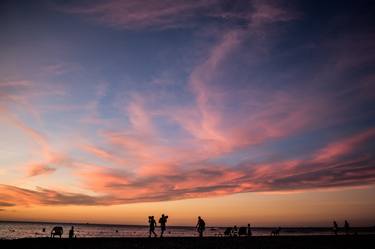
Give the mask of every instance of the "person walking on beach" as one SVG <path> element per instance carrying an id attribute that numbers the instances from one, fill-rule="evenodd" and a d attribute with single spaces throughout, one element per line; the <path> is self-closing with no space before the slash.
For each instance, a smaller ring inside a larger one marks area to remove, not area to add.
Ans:
<path id="1" fill-rule="evenodd" d="M 252 236 L 252 233 L 250 224 L 248 224 L 247 230 L 247 234 L 249 237 Z"/>
<path id="2" fill-rule="evenodd" d="M 336 221 L 333 221 L 333 231 L 335 235 L 338 235 L 338 225 Z"/>
<path id="3" fill-rule="evenodd" d="M 196 227 L 197 230 L 199 234 L 199 237 L 203 237 L 203 233 L 205 229 L 205 223 L 203 219 L 199 216 L 198 217 L 198 221 Z"/>
<path id="4" fill-rule="evenodd" d="M 350 227 L 350 226 L 347 220 L 345 220 L 344 226 L 345 234 L 348 235 L 349 235 Z"/>
<path id="5" fill-rule="evenodd" d="M 163 214 L 162 215 L 159 220 L 160 225 L 161 229 L 161 233 L 160 237 L 163 237 L 163 235 L 166 229 L 166 225 L 168 217 L 169 216 L 167 216 Z"/>
<path id="6" fill-rule="evenodd" d="M 151 237 L 151 233 L 153 233 L 154 237 L 157 237 L 157 234 L 155 232 L 156 222 L 154 218 L 154 216 L 149 216 L 149 237 Z"/>

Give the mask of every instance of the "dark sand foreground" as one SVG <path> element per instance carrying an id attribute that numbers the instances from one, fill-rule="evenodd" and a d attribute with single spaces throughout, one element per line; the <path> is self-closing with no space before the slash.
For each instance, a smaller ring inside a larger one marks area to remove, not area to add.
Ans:
<path id="1" fill-rule="evenodd" d="M 253 237 L 249 238 L 245 237 L 239 238 L 212 237 L 208 238 L 130 238 L 80 238 L 71 240 L 67 239 L 32 238 L 28 239 L 6 240 L 0 240 L 0 248 L 5 249 L 17 248 L 32 249 L 43 249 L 47 248 L 56 249 L 70 248 L 91 249 L 127 249 L 131 248 L 138 249 L 196 249 L 200 248 L 205 249 L 221 249 L 219 248 L 234 249 L 250 248 L 259 249 L 338 249 L 371 249 L 375 248 L 375 235 L 359 235 L 357 236 L 290 236 L 268 237 Z"/>

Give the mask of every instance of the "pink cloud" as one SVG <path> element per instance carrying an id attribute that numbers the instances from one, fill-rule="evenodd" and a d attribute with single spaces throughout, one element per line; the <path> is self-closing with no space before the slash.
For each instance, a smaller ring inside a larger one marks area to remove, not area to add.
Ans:
<path id="1" fill-rule="evenodd" d="M 248 162 L 236 166 L 222 165 L 200 161 L 199 160 L 185 168 L 183 161 L 173 164 L 159 165 L 155 162 L 155 168 L 148 174 L 139 174 L 119 169 L 90 167 L 78 174 L 87 184 L 88 188 L 97 192 L 114 198 L 113 203 L 122 202 L 127 203 L 149 201 L 157 201 L 214 196 L 245 192 L 272 191 L 290 191 L 307 189 L 336 188 L 352 186 L 367 186 L 375 183 L 375 170 L 372 166 L 374 158 L 360 154 L 351 154 L 351 158 L 346 158 L 344 153 L 336 154 L 335 158 L 321 157 L 318 162 L 315 156 L 321 152 L 329 151 L 332 145 L 329 145 L 311 154 L 310 159 L 300 159 L 260 164 Z M 368 145 L 369 138 L 373 136 L 373 130 L 368 130 L 363 132 L 356 134 L 345 140 L 349 143 L 364 148 Z M 167 167 L 167 171 L 157 170 L 161 167 Z M 112 196 L 124 196 L 116 199 Z"/>
<path id="2" fill-rule="evenodd" d="M 18 205 L 21 206 L 46 205 L 103 205 L 107 204 L 107 197 L 101 196 L 95 197 L 83 194 L 78 193 L 62 192 L 55 191 L 37 187 L 36 190 L 31 190 L 23 188 L 7 185 L 0 184 L 0 192 L 2 193 L 0 201 L 0 206 L 5 207 L 9 207 Z M 1 203 L 5 203 L 5 205 L 1 205 Z"/>
<path id="3" fill-rule="evenodd" d="M 224 195 L 247 192 L 273 192 L 298 191 L 312 189 L 333 189 L 352 186 L 367 186 L 375 184 L 375 170 L 373 166 L 375 159 L 370 155 L 348 153 L 349 157 L 344 153 L 335 154 L 335 157 L 321 157 L 318 162 L 315 156 L 321 152 L 324 154 L 332 145 L 327 146 L 312 153 L 310 158 L 266 163 L 260 163 L 244 162 L 235 166 L 200 161 L 191 167 L 182 167 L 184 162 L 169 166 L 171 170 L 167 172 L 153 170 L 153 174 L 139 174 L 122 169 L 106 167 L 90 164 L 76 164 L 76 175 L 81 178 L 87 189 L 96 192 L 99 196 L 93 196 L 77 193 L 62 192 L 40 188 L 29 190 L 7 185 L 0 185 L 1 195 L 0 202 L 8 205 L 108 205 L 128 203 L 173 200 Z M 348 143 L 368 151 L 369 140 L 373 135 L 373 130 L 367 130 L 353 135 L 342 141 L 349 141 Z M 338 144 L 338 141 L 331 144 Z"/>
<path id="4" fill-rule="evenodd" d="M 319 161 L 323 161 L 335 159 L 335 158 L 340 156 L 349 155 L 353 152 L 357 150 L 360 145 L 367 141 L 374 138 L 375 136 L 375 129 L 373 128 L 372 128 L 348 138 L 343 139 L 339 141 L 328 145 L 317 153 L 314 158 L 314 160 Z"/>
<path id="5" fill-rule="evenodd" d="M 30 138 L 31 141 L 37 145 L 34 149 L 34 154 L 38 155 L 38 159 L 32 159 L 31 162 L 25 163 L 26 175 L 30 177 L 40 175 L 46 174 L 50 174 L 56 171 L 56 167 L 60 165 L 69 165 L 71 160 L 67 156 L 62 153 L 59 153 L 54 150 L 50 144 L 46 136 L 28 125 L 23 121 L 7 111 L 0 108 L 0 113 L 3 113 L 2 118 L 7 122 L 17 128 Z"/>
<path id="6" fill-rule="evenodd" d="M 47 165 L 40 164 L 36 164 L 34 165 L 30 165 L 28 168 L 28 176 L 32 176 L 43 175 L 53 173 L 56 169 L 51 167 Z"/>
<path id="7" fill-rule="evenodd" d="M 250 21 L 250 25 L 254 27 L 269 23 L 278 22 L 284 22 L 293 20 L 301 18 L 302 14 L 296 11 L 289 9 L 284 8 L 278 5 L 280 3 L 273 1 L 254 0 L 253 3 L 254 10 L 249 17 Z"/>

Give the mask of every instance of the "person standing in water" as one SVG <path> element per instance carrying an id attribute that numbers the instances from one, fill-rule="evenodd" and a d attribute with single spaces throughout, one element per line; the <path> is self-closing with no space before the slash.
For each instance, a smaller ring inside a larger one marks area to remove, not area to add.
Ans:
<path id="1" fill-rule="evenodd" d="M 153 233 L 154 237 L 157 237 L 157 234 L 155 232 L 156 222 L 154 218 L 154 216 L 149 216 L 149 237 L 151 237 L 151 233 Z"/>
<path id="2" fill-rule="evenodd" d="M 73 225 L 69 231 L 69 237 L 70 239 L 74 238 L 74 227 Z"/>
<path id="3" fill-rule="evenodd" d="M 336 221 L 333 221 L 333 231 L 335 235 L 338 235 L 338 225 Z"/>
<path id="4" fill-rule="evenodd" d="M 162 215 L 159 220 L 160 225 L 161 229 L 161 233 L 160 237 L 163 237 L 163 235 L 166 229 L 166 225 L 168 217 L 169 216 L 167 216 L 163 214 Z"/>
<path id="5" fill-rule="evenodd" d="M 250 224 L 248 224 L 247 230 L 247 234 L 248 236 L 252 236 L 252 233 Z"/>
<path id="6" fill-rule="evenodd" d="M 344 227 L 344 228 L 346 235 L 349 235 L 350 230 L 350 226 L 347 220 L 345 220 Z"/>
<path id="7" fill-rule="evenodd" d="M 196 227 L 197 230 L 199 234 L 199 237 L 203 237 L 203 233 L 205 229 L 205 223 L 203 219 L 199 216 L 198 217 L 198 221 Z"/>

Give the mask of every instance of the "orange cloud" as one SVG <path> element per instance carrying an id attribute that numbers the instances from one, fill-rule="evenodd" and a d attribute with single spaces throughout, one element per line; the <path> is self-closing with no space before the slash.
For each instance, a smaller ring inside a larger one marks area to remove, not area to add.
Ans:
<path id="1" fill-rule="evenodd" d="M 311 154 L 311 159 L 290 160 L 265 164 L 260 164 L 245 162 L 235 166 L 215 164 L 198 160 L 193 163 L 185 164 L 183 160 L 172 163 L 158 164 L 155 157 L 156 163 L 148 166 L 155 169 L 146 173 L 133 172 L 114 168 L 105 168 L 93 166 L 80 171 L 79 173 L 88 188 L 104 195 L 111 196 L 113 203 L 124 203 L 171 200 L 180 199 L 222 195 L 245 192 L 272 191 L 290 191 L 308 189 L 331 188 L 371 185 L 375 183 L 375 169 L 371 166 L 375 162 L 373 157 L 354 153 L 349 154 L 351 158 L 346 158 L 343 153 L 333 159 L 322 156 L 318 162 L 315 156 L 321 151 L 325 151 L 333 145 L 330 145 Z M 368 130 L 343 140 L 351 142 L 355 141 L 355 145 L 368 150 L 368 139 L 373 136 L 373 131 Z M 163 167 L 166 170 L 158 170 Z"/>
<path id="2" fill-rule="evenodd" d="M 347 154 L 338 154 L 334 157 L 322 157 L 317 162 L 316 157 L 319 151 L 325 151 L 333 145 L 327 145 L 326 147 L 311 154 L 310 159 L 288 160 L 279 162 L 261 163 L 244 162 L 238 165 L 233 166 L 200 161 L 187 165 L 183 163 L 165 166 L 173 170 L 165 171 L 154 171 L 150 174 L 139 174 L 126 170 L 89 164 L 76 164 L 75 172 L 82 180 L 86 188 L 100 195 L 93 196 L 77 193 L 62 192 L 40 188 L 36 190 L 29 190 L 7 185 L 0 185 L 1 194 L 0 203 L 5 203 L 4 207 L 16 205 L 65 205 L 69 204 L 80 205 L 107 205 L 142 202 L 173 200 L 224 195 L 247 192 L 283 192 L 327 188 L 332 189 L 353 186 L 367 186 L 375 184 L 375 170 L 373 166 L 375 162 L 375 158 L 370 154 L 355 153 L 355 150 Z M 342 140 L 352 142 L 363 151 L 369 151 L 368 143 L 374 132 L 370 129 L 351 136 Z"/>
<path id="3" fill-rule="evenodd" d="M 0 203 L 0 207 L 9 207 L 18 205 L 22 206 L 43 205 L 103 205 L 107 204 L 107 197 L 101 196 L 95 197 L 79 193 L 59 192 L 42 188 L 38 188 L 35 190 L 31 190 L 17 187 L 13 186 L 0 184 L 0 192 L 2 193 Z"/>

